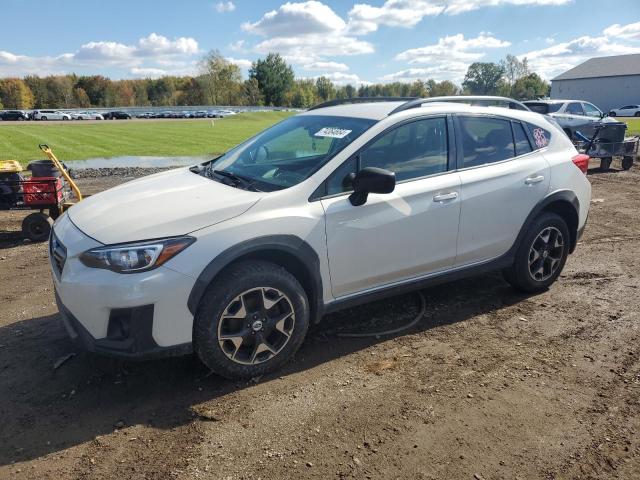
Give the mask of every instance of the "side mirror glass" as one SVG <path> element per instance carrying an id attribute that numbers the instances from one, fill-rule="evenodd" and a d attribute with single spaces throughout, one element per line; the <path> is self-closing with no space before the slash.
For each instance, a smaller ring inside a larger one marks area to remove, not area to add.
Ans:
<path id="1" fill-rule="evenodd" d="M 353 206 L 359 206 L 366 203 L 369 193 L 387 194 L 394 191 L 396 182 L 395 173 L 384 169 L 373 167 L 366 167 L 355 174 L 351 174 L 351 184 L 353 188 L 353 192 L 349 198 Z"/>

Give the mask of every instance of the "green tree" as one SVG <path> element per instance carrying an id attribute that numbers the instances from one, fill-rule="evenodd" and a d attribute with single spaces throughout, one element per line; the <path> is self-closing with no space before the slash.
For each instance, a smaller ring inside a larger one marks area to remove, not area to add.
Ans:
<path id="1" fill-rule="evenodd" d="M 29 109 L 33 107 L 34 101 L 34 96 L 27 84 L 22 79 L 14 78 L 9 78 L 0 81 L 0 100 L 4 106 L 4 108 L 11 109 Z"/>
<path id="2" fill-rule="evenodd" d="M 204 99 L 206 103 L 214 105 L 229 105 L 240 104 L 242 97 L 242 78 L 240 68 L 236 65 L 229 62 L 216 50 L 211 50 L 201 62 L 200 66 L 202 74 L 199 78 L 202 87 L 204 91 Z"/>
<path id="3" fill-rule="evenodd" d="M 84 108 L 92 106 L 90 100 L 83 88 L 78 87 L 74 89 L 74 105 L 78 107 L 82 107 Z"/>
<path id="4" fill-rule="evenodd" d="M 516 56 L 508 54 L 505 59 L 500 61 L 500 65 L 504 72 L 503 76 L 504 82 L 503 94 L 507 96 L 514 96 L 512 89 L 517 80 L 529 74 L 529 70 L 528 61 L 526 57 L 521 60 L 519 60 Z"/>
<path id="5" fill-rule="evenodd" d="M 316 78 L 316 87 L 317 95 L 322 101 L 326 101 L 335 98 L 336 91 L 334 86 L 330 79 L 324 76 Z"/>
<path id="6" fill-rule="evenodd" d="M 535 73 L 531 73 L 516 80 L 512 88 L 512 96 L 519 100 L 535 99 L 541 97 L 548 96 L 550 93 L 550 84 L 544 80 Z"/>
<path id="7" fill-rule="evenodd" d="M 500 81 L 504 74 L 503 68 L 497 64 L 489 62 L 475 62 L 469 66 L 462 85 L 466 91 L 472 94 L 479 95 L 491 95 L 497 93 Z"/>
<path id="8" fill-rule="evenodd" d="M 79 77 L 75 87 L 83 88 L 88 96 L 93 106 L 109 106 L 110 96 L 111 96 L 110 91 L 112 87 L 112 81 L 104 76 L 99 75 L 85 76 Z"/>
<path id="9" fill-rule="evenodd" d="M 460 91 L 459 87 L 449 80 L 445 80 L 440 82 L 431 79 L 427 81 L 426 87 L 430 97 L 459 95 Z"/>
<path id="10" fill-rule="evenodd" d="M 157 106 L 165 106 L 172 105 L 172 99 L 174 98 L 175 86 L 174 79 L 170 77 L 162 77 L 162 78 L 151 80 L 148 86 L 148 98 L 152 105 Z"/>
<path id="11" fill-rule="evenodd" d="M 294 82 L 294 75 L 292 67 L 286 63 L 278 53 L 269 53 L 265 59 L 259 59 L 253 63 L 249 73 L 249 78 L 256 78 L 260 89 L 264 96 L 266 105 L 272 105 L 279 106 L 284 104 L 287 92 L 292 89 Z"/>
<path id="12" fill-rule="evenodd" d="M 243 83 L 244 100 L 243 103 L 250 106 L 260 106 L 264 104 L 264 97 L 261 92 L 259 86 L 258 82 L 256 78 L 250 78 Z"/>

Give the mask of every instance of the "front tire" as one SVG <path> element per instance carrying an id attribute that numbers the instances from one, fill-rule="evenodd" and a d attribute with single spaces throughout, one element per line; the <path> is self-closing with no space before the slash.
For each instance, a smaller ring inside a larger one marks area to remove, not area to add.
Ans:
<path id="1" fill-rule="evenodd" d="M 537 293 L 545 290 L 556 281 L 566 262 L 570 246 L 570 234 L 566 222 L 557 214 L 546 212 L 536 218 L 528 227 L 523 239 L 517 250 L 515 260 L 512 266 L 504 271 L 505 279 L 516 289 L 529 293 Z"/>
<path id="2" fill-rule="evenodd" d="M 194 350 L 206 366 L 223 377 L 244 379 L 257 377 L 279 369 L 294 355 L 304 341 L 309 325 L 310 312 L 308 300 L 304 290 L 295 277 L 281 266 L 266 261 L 252 261 L 237 264 L 221 274 L 220 278 L 211 284 L 205 293 L 196 313 L 193 332 Z"/>

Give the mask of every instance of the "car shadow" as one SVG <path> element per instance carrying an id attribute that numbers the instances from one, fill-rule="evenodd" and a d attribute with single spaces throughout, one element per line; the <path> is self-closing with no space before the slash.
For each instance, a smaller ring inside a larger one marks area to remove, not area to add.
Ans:
<path id="1" fill-rule="evenodd" d="M 232 392 L 251 387 L 255 382 L 233 382 L 213 375 L 193 356 L 142 362 L 128 362 L 75 351 L 57 314 L 20 321 L 0 328 L 0 416 L 3 420 L 0 436 L 0 465 L 37 458 L 92 440 L 97 436 L 111 433 L 117 427 L 141 424 L 161 429 L 169 429 L 192 422 L 195 416 L 191 408 L 203 402 L 219 399 Z M 516 292 L 504 282 L 498 273 L 458 281 L 421 291 L 426 300 L 426 311 L 421 321 L 412 328 L 393 335 L 364 338 L 341 338 L 340 333 L 377 331 L 408 324 L 420 310 L 420 296 L 412 293 L 352 308 L 329 315 L 311 329 L 305 343 L 292 362 L 273 375 L 256 380 L 262 382 L 303 371 L 328 361 L 345 356 L 391 338 L 428 331 L 437 327 L 464 321 L 475 316 L 496 311 L 524 300 L 528 297 Z M 56 370 L 54 364 L 66 358 Z"/>

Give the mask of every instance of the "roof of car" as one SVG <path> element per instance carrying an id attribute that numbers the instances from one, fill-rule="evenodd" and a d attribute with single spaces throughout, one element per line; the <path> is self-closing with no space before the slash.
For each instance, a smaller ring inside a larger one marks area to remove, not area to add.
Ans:
<path id="1" fill-rule="evenodd" d="M 552 79 L 552 81 L 617 76 L 636 75 L 640 75 L 640 54 L 629 54 L 622 55 L 592 58 Z"/>
<path id="2" fill-rule="evenodd" d="M 349 103 L 340 105 L 324 107 L 301 113 L 301 115 L 317 115 L 340 116 L 380 120 L 388 116 L 390 112 L 404 103 L 404 101 L 382 101 L 378 102 L 356 103 Z"/>
<path id="3" fill-rule="evenodd" d="M 499 101 L 522 103 L 510 98 L 495 96 L 441 96 L 443 97 L 416 98 L 409 100 L 373 101 L 360 101 L 353 103 L 344 103 L 337 105 L 331 105 L 325 106 L 320 105 L 300 114 L 305 115 L 317 115 L 340 116 L 361 118 L 365 118 L 375 120 L 380 120 L 392 114 L 397 108 L 410 103 L 414 104 L 414 108 L 422 106 L 432 108 L 439 106 L 443 106 L 449 108 L 468 108 L 464 101 L 476 101 L 480 100 Z M 499 109 L 503 107 L 495 107 Z"/>

